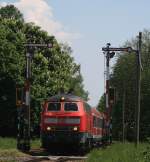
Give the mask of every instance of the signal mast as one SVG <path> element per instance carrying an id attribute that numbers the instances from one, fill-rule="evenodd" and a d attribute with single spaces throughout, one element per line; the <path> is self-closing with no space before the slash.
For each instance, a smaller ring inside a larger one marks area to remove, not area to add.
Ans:
<path id="1" fill-rule="evenodd" d="M 30 130 L 31 132 L 30 123 L 30 92 L 31 82 L 30 84 L 31 76 L 31 64 L 32 58 L 34 54 L 34 50 L 37 48 L 41 48 L 45 47 L 48 48 L 52 48 L 52 44 L 41 44 L 27 43 L 29 44 L 24 44 L 24 48 L 25 47 L 27 52 L 26 53 L 26 72 L 24 88 L 22 88 L 16 87 L 16 104 L 18 108 L 18 126 L 17 143 L 17 147 L 19 150 L 28 151 L 30 150 L 30 137 L 31 139 Z"/>
<path id="2" fill-rule="evenodd" d="M 110 86 L 110 59 L 114 57 L 116 51 L 117 52 L 123 51 L 126 52 L 131 52 L 132 50 L 132 48 L 131 47 L 121 48 L 113 48 L 109 46 L 112 44 L 108 43 L 107 43 L 106 47 L 103 47 L 102 50 L 104 53 L 106 57 L 106 80 L 105 97 L 106 100 L 105 105 L 106 121 L 106 133 L 109 140 L 109 143 L 112 143 L 112 117 L 111 115 L 112 111 L 112 107 L 115 101 L 115 89 L 111 87 Z"/>

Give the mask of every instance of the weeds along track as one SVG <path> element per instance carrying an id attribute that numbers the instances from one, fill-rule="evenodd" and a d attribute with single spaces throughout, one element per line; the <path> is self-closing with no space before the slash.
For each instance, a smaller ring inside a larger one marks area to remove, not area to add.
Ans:
<path id="1" fill-rule="evenodd" d="M 63 151 L 59 152 L 58 151 L 58 150 L 54 152 L 52 152 L 52 153 L 40 148 L 36 148 L 38 149 L 33 149 L 28 152 L 24 152 L 20 153 L 23 155 L 19 156 L 15 155 L 13 156 L 9 155 L 11 156 L 0 157 L 0 162 L 13 162 L 11 161 L 16 162 L 85 162 L 87 158 L 85 155 L 82 156 L 78 154 L 71 152 L 73 153 L 65 152 L 67 151 L 61 152 Z"/>
<path id="2" fill-rule="evenodd" d="M 63 150 L 59 151 L 58 149 L 54 151 L 54 150 L 50 152 L 45 150 L 46 149 L 39 148 L 35 148 L 33 149 L 29 150 L 31 151 L 24 152 L 16 150 L 8 150 L 1 152 L 0 157 L 0 162 L 85 162 L 87 158 L 86 155 L 87 154 L 80 154 L 76 152 L 73 150 L 69 152 L 68 150 Z"/>

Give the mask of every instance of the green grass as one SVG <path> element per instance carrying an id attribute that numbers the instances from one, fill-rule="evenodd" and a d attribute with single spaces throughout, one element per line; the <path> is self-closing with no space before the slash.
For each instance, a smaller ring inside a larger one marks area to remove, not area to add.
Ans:
<path id="1" fill-rule="evenodd" d="M 0 147 L 1 151 L 3 149 L 15 149 L 16 147 L 16 139 L 12 138 L 6 138 L 0 137 Z"/>
<path id="2" fill-rule="evenodd" d="M 5 137 L 4 139 L 4 137 L 0 137 L 0 149 L 8 149 L 6 150 L 11 149 L 16 149 L 17 142 L 15 138 L 9 138 Z M 34 148 L 39 148 L 41 144 L 40 143 L 40 139 L 34 139 L 36 140 L 32 140 L 31 143 L 31 147 Z"/>
<path id="3" fill-rule="evenodd" d="M 120 143 L 116 143 L 104 149 L 95 149 L 93 150 L 89 153 L 87 162 L 148 162 L 147 159 L 149 155 L 144 155 L 144 152 L 146 152 L 148 144 L 140 144 L 138 148 L 135 148 L 135 145 L 130 143 L 126 143 L 124 144 Z"/>
<path id="4" fill-rule="evenodd" d="M 105 148 L 94 149 L 87 155 L 88 157 L 87 162 L 150 162 L 150 148 L 149 144 L 140 144 L 138 148 L 135 148 L 135 145 L 131 143 L 124 143 L 126 144 L 118 143 L 114 143 L 116 144 L 112 144 L 112 145 Z M 0 137 L 0 157 L 11 157 L 28 156 L 24 154 L 16 149 L 16 139 L 12 138 L 4 138 Z M 41 144 L 39 139 L 35 139 L 37 140 L 32 140 L 31 144 L 31 148 L 39 148 Z"/>
<path id="5" fill-rule="evenodd" d="M 0 137 L 0 157 L 0 162 L 2 161 L 1 159 L 4 158 L 9 158 L 7 159 L 11 158 L 11 160 L 7 160 L 7 162 L 12 162 L 12 158 L 13 159 L 15 159 L 17 157 L 25 157 L 29 155 L 25 154 L 22 152 L 16 149 L 18 148 L 16 148 L 17 142 L 15 138 L 4 138 Z M 40 146 L 40 140 L 38 139 L 34 140 L 32 140 L 31 143 L 31 148 L 39 148 Z M 14 162 L 15 162 L 15 160 L 13 161 Z"/>
<path id="6" fill-rule="evenodd" d="M 0 162 L 14 162 L 18 161 L 14 159 L 21 157 L 20 158 L 24 157 L 28 157 L 29 156 L 28 154 L 24 154 L 24 153 L 16 149 L 18 148 L 16 148 L 17 142 L 15 138 L 6 138 L 0 137 Z M 31 148 L 39 148 L 41 144 L 40 145 L 40 140 L 38 139 L 34 139 L 36 140 L 32 140 L 31 143 Z"/>
<path id="7" fill-rule="evenodd" d="M 32 140 L 31 143 L 31 148 L 40 148 L 41 144 L 40 139 L 34 139 L 36 140 Z"/>

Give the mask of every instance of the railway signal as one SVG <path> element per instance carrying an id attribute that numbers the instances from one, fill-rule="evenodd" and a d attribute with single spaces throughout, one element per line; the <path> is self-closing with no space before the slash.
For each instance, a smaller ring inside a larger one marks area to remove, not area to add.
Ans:
<path id="1" fill-rule="evenodd" d="M 16 104 L 20 109 L 18 109 L 18 129 L 17 148 L 21 150 L 27 151 L 30 150 L 30 89 L 31 85 L 30 81 L 31 77 L 31 63 L 32 57 L 34 54 L 34 50 L 37 48 L 41 48 L 45 47 L 48 48 L 52 48 L 53 45 L 49 43 L 50 44 L 39 44 L 31 43 L 28 43 L 24 44 L 24 48 L 25 47 L 27 52 L 26 53 L 26 70 L 25 83 L 24 88 L 25 94 L 24 99 L 20 100 L 20 99 L 17 99 Z M 17 87 L 16 92 L 16 97 L 18 98 L 19 90 Z"/>
<path id="2" fill-rule="evenodd" d="M 134 50 L 130 47 L 122 48 L 112 48 L 108 47 L 110 48 L 106 47 L 104 47 L 103 46 L 102 51 L 107 52 L 111 52 L 109 51 L 114 52 L 120 51 L 119 52 L 121 51 L 126 52 L 132 52 Z"/>
<path id="3" fill-rule="evenodd" d="M 110 43 L 107 43 L 107 46 L 102 48 L 102 50 L 106 55 L 106 93 L 105 91 L 106 99 L 106 110 L 108 117 L 109 122 L 111 117 L 110 117 L 112 109 L 112 107 L 110 99 L 110 90 L 109 77 L 110 79 L 109 72 L 109 63 L 110 59 L 114 57 L 116 51 L 117 52 L 134 52 L 136 54 L 137 70 L 137 75 L 136 92 L 137 90 L 136 97 L 136 132 L 136 146 L 138 146 L 139 142 L 139 135 L 140 117 L 140 91 L 141 71 L 142 67 L 141 62 L 141 50 L 142 38 L 142 34 L 143 33 L 139 32 L 138 41 L 138 46 L 137 50 L 133 49 L 131 48 L 133 47 L 118 48 L 114 48 L 110 47 Z M 123 117 L 124 119 L 124 115 L 123 113 Z M 124 114 L 124 109 L 123 112 Z M 123 131 L 124 133 L 124 128 Z M 124 100 L 123 102 L 125 102 Z M 124 134 L 122 135 L 124 136 Z M 123 138 L 124 141 L 124 137 Z"/>
<path id="4" fill-rule="evenodd" d="M 113 91 L 110 87 L 110 66 L 109 68 L 110 64 L 109 66 L 110 62 L 110 58 L 111 59 L 115 56 L 115 52 L 119 52 L 121 51 L 126 52 L 130 52 L 134 51 L 131 47 L 121 48 L 113 48 L 109 46 L 112 44 L 108 43 L 107 43 L 106 47 L 103 47 L 102 50 L 106 55 L 106 89 L 105 93 L 106 99 L 106 109 L 107 119 L 108 125 L 107 132 L 109 137 L 109 141 L 111 144 L 112 140 L 111 135 L 112 129 L 111 131 L 112 127 L 112 125 L 111 121 L 112 123 L 111 117 L 112 107 L 114 103 L 111 96 L 112 95 L 112 91 Z"/>

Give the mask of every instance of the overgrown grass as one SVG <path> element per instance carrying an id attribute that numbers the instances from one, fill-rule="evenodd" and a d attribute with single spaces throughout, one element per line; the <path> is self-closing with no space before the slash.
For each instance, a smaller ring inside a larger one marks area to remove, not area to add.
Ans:
<path id="1" fill-rule="evenodd" d="M 0 137 L 0 147 L 1 151 L 3 149 L 15 149 L 16 147 L 16 139 L 12 138 L 5 138 L 7 137 L 3 138 L 5 137 Z"/>
<path id="2" fill-rule="evenodd" d="M 16 149 L 18 148 L 16 148 L 17 142 L 15 138 L 4 138 L 0 137 L 0 162 L 14 162 L 19 161 L 15 159 L 17 158 L 21 158 L 26 157 L 26 159 L 29 155 L 22 152 Z M 36 140 L 32 140 L 31 143 L 31 148 L 39 148 L 40 146 L 40 140 L 38 139 L 34 139 Z"/>
<path id="3" fill-rule="evenodd" d="M 16 149 L 17 142 L 15 138 L 0 137 L 0 148 L 1 150 L 4 149 L 8 149 L 6 150 L 11 149 Z M 36 140 L 31 140 L 31 147 L 34 148 L 39 148 L 41 144 L 40 143 L 40 139 L 34 139 Z"/>
<path id="4" fill-rule="evenodd" d="M 147 143 L 140 144 L 138 148 L 136 148 L 134 144 L 130 143 L 124 143 L 126 144 L 118 143 L 114 143 L 116 144 L 112 144 L 112 145 L 105 148 L 93 149 L 88 155 L 88 157 L 87 162 L 150 162 L 150 145 Z M 12 138 L 4 138 L 0 137 L 0 157 L 15 157 L 24 156 L 26 155 L 16 149 L 16 143 L 17 145 L 16 139 Z M 35 139 L 37 140 L 32 140 L 31 145 L 32 148 L 39 148 L 41 144 L 39 139 Z"/>
<path id="5" fill-rule="evenodd" d="M 92 150 L 90 154 L 89 153 L 87 162 L 147 162 L 146 157 L 147 152 L 147 148 L 148 144 L 140 144 L 138 148 L 136 148 L 134 144 L 128 143 L 123 144 L 119 143 L 116 143 L 104 149 L 96 149 Z"/>
<path id="6" fill-rule="evenodd" d="M 15 138 L 6 138 L 6 137 L 4 138 L 0 137 L 0 162 L 2 161 L 1 158 L 9 158 L 7 159 L 11 158 L 11 160 L 9 161 L 8 159 L 7 162 L 13 162 L 12 161 L 12 159 L 15 159 L 17 157 L 25 157 L 29 155 L 22 153 L 24 152 L 21 152 L 16 148 L 17 142 Z M 32 140 L 31 143 L 31 148 L 39 148 L 40 146 L 40 140 L 38 139 L 34 139 L 36 140 Z M 15 160 L 13 161 L 15 162 Z"/>

